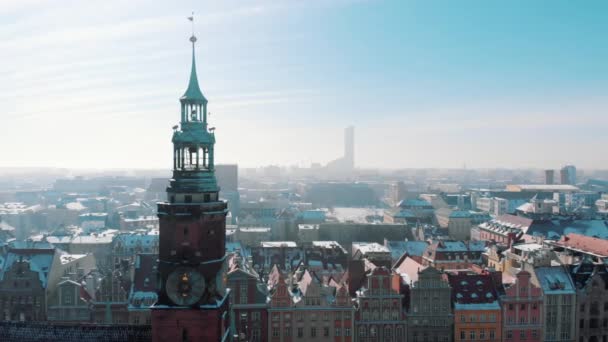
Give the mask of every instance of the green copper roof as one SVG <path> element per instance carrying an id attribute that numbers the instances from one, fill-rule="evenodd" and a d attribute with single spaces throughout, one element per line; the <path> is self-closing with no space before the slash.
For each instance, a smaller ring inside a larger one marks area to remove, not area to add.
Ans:
<path id="1" fill-rule="evenodd" d="M 195 59 L 195 55 L 194 42 L 193 40 L 192 55 L 192 66 L 191 71 L 190 78 L 187 90 L 181 98 L 181 100 L 191 100 L 194 102 L 207 102 L 207 100 L 202 93 L 199 86 L 197 77 Z"/>

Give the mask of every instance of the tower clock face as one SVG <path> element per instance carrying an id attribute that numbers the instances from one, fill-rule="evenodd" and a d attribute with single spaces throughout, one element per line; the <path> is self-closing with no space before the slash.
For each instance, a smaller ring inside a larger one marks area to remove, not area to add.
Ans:
<path id="1" fill-rule="evenodd" d="M 180 267 L 171 272 L 166 281 L 166 291 L 170 300 L 177 305 L 182 306 L 189 306 L 198 302 L 201 298 L 206 287 L 205 280 L 201 273 L 190 267 Z"/>

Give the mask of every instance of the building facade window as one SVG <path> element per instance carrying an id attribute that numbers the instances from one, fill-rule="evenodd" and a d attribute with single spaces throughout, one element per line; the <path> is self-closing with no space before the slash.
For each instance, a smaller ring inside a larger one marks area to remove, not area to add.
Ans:
<path id="1" fill-rule="evenodd" d="M 247 304 L 248 302 L 248 293 L 247 288 L 245 285 L 241 285 L 240 288 L 239 304 Z"/>

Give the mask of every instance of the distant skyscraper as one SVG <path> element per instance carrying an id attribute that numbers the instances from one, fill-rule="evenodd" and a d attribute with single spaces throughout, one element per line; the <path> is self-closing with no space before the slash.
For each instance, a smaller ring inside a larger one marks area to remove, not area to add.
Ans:
<path id="1" fill-rule="evenodd" d="M 565 165 L 560 171 L 561 180 L 561 184 L 565 184 L 574 185 L 576 184 L 576 167 L 573 165 Z"/>
<path id="2" fill-rule="evenodd" d="M 327 171 L 332 174 L 338 174 L 342 175 L 349 174 L 354 170 L 354 126 L 349 126 L 345 128 L 344 135 L 344 156 L 332 161 L 327 164 Z"/>
<path id="3" fill-rule="evenodd" d="M 345 133 L 344 140 L 345 138 L 344 149 L 345 149 L 344 156 L 345 163 L 348 168 L 353 169 L 354 167 L 354 126 L 349 126 L 345 129 Z"/>
<path id="4" fill-rule="evenodd" d="M 554 184 L 554 170 L 550 169 L 546 170 L 545 171 L 545 184 L 550 185 Z"/>

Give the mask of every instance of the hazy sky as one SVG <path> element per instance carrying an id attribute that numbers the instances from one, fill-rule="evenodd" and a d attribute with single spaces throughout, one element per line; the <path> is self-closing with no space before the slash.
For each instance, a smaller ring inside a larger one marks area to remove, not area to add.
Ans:
<path id="1" fill-rule="evenodd" d="M 608 1 L 601 1 L 352 1 L 278 1 L 77 1 L 1 0 L 0 11 L 0 166 L 116 167 L 169 168 L 171 164 L 171 128 L 179 119 L 179 98 L 186 88 L 190 64 L 190 24 L 186 18 L 194 9 L 196 18 L 198 74 L 202 89 L 209 101 L 210 125 L 217 127 L 216 161 L 220 163 L 233 162 L 246 166 L 324 163 L 342 154 L 343 127 L 356 126 L 355 160 L 358 167 L 480 167 L 557 167 L 570 162 L 581 168 L 608 168 Z"/>

